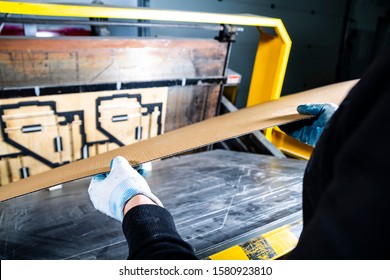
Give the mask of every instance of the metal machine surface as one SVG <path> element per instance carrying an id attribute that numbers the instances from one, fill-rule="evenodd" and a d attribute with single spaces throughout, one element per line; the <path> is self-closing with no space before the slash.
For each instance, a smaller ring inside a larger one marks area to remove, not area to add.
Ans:
<path id="1" fill-rule="evenodd" d="M 286 224 L 294 223 L 301 219 L 301 182 L 306 162 L 293 159 L 279 159 L 269 156 L 220 150 L 187 155 L 154 162 L 153 169 L 146 177 L 154 193 L 160 198 L 164 205 L 173 215 L 179 234 L 195 248 L 198 257 L 205 258 L 235 245 L 240 244 Z M 96 211 L 88 197 L 87 190 L 89 179 L 71 182 L 66 188 L 54 191 L 41 191 L 5 202 L 0 205 L 0 259 L 125 259 L 128 253 L 127 245 L 123 235 L 120 223 Z"/>

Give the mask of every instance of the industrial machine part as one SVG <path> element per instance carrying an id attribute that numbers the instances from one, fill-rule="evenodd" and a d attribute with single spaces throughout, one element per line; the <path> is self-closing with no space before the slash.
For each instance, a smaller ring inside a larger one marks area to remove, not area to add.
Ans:
<path id="1" fill-rule="evenodd" d="M 1 160 L 0 185 L 4 185 L 74 161 L 100 154 L 135 142 L 162 134 L 164 129 L 168 88 L 162 88 L 90 92 L 81 94 L 66 94 L 31 97 L 0 99 L 0 116 L 1 120 L 0 135 Z"/>

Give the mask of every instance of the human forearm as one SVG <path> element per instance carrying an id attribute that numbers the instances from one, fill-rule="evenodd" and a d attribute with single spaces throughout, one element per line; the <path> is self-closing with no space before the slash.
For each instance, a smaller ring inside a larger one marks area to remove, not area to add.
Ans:
<path id="1" fill-rule="evenodd" d="M 157 205 L 145 204 L 141 204 L 133 207 L 126 212 L 123 222 L 122 227 L 129 246 L 129 259 L 197 259 L 191 246 L 181 238 L 177 231 L 171 214 L 165 209 Z"/>

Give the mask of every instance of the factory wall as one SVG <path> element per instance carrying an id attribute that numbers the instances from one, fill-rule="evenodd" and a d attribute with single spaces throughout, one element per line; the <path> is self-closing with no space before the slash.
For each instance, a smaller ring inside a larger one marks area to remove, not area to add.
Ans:
<path id="1" fill-rule="evenodd" d="M 346 19 L 347 23 L 345 27 L 345 35 L 343 41 L 343 47 L 340 56 L 340 71 L 338 74 L 340 80 L 344 80 L 358 78 L 378 55 L 378 54 L 384 50 L 386 45 L 389 47 L 390 39 L 390 0 L 352 0 L 349 4 L 348 14 Z"/>
<path id="2" fill-rule="evenodd" d="M 114 6 L 118 6 L 137 7 L 141 3 L 140 0 L 72 0 L 52 0 L 48 1 L 36 0 L 30 0 L 30 2 L 40 2 L 47 3 L 47 2 L 59 4 L 85 4 L 85 5 L 93 3 L 102 3 L 102 5 Z M 137 29 L 120 26 L 109 26 L 108 29 L 111 36 L 129 36 L 134 37 L 138 35 Z M 84 25 L 83 28 L 87 28 Z M 87 29 L 91 29 L 88 26 Z M 29 17 L 28 15 L 24 17 Z M 49 18 L 51 17 L 46 17 Z"/>

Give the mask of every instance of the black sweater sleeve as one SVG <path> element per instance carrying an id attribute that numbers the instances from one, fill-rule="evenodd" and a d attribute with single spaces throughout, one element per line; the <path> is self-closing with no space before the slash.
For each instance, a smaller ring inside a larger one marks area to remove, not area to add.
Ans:
<path id="1" fill-rule="evenodd" d="M 139 205 L 129 210 L 125 216 L 122 225 L 123 231 L 127 240 L 129 248 L 129 254 L 128 259 L 148 260 L 178 259 L 182 260 L 187 259 L 197 259 L 191 246 L 181 238 L 177 231 L 171 214 L 165 209 L 159 206 L 153 205 Z"/>
<path id="2" fill-rule="evenodd" d="M 303 208 L 304 228 L 297 246 L 293 251 L 289 258 L 298 259 L 380 259 L 389 257 L 390 244 L 388 240 L 389 232 L 384 227 L 390 215 L 390 147 L 390 131 L 389 127 L 390 119 L 390 51 L 377 60 L 351 91 L 331 120 L 328 127 L 319 140 L 306 169 L 303 185 Z"/>

